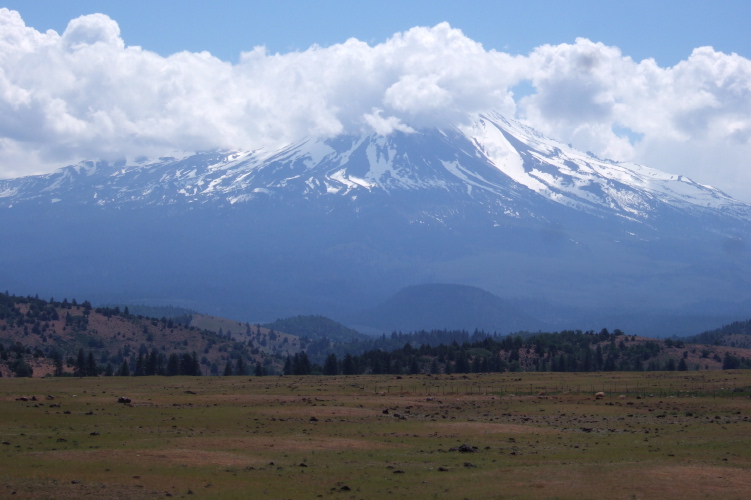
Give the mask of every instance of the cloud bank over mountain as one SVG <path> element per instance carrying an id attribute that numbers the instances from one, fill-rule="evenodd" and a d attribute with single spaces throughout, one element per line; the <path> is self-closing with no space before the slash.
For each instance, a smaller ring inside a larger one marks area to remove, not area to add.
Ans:
<path id="1" fill-rule="evenodd" d="M 0 178 L 42 172 L 83 159 L 164 154 L 173 150 L 274 147 L 308 136 L 332 136 L 345 131 L 375 131 L 381 134 L 456 123 L 471 113 L 493 109 L 526 122 L 543 133 L 603 157 L 640 162 L 720 187 L 743 199 L 751 200 L 751 60 L 701 46 L 675 66 L 663 68 L 651 59 L 636 62 L 616 48 L 581 38 L 570 44 L 540 46 L 527 55 L 514 55 L 486 48 L 445 23 L 430 27 L 415 27 L 374 46 L 355 39 L 326 47 L 313 46 L 305 51 L 277 54 L 258 46 L 242 54 L 235 65 L 206 53 L 181 52 L 165 57 L 123 41 L 117 21 L 99 13 L 72 20 L 62 35 L 52 31 L 41 33 L 25 25 L 20 13 L 0 8 Z"/>

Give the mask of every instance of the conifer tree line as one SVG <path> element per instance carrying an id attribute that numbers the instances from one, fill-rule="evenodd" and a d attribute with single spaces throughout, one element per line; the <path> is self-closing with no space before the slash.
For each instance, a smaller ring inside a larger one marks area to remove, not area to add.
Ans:
<path id="1" fill-rule="evenodd" d="M 117 369 L 109 362 L 104 369 L 98 366 L 91 350 L 87 355 L 82 347 L 78 354 L 74 372 L 75 376 L 84 377 L 104 375 L 109 376 L 153 376 L 157 375 L 168 376 L 177 376 L 181 375 L 194 376 L 203 375 L 196 352 L 179 354 L 173 353 L 168 357 L 154 349 L 147 353 L 140 352 L 135 361 L 135 365 L 132 369 L 130 363 L 125 359 Z"/>
<path id="2" fill-rule="evenodd" d="M 656 341 L 636 342 L 635 336 L 629 336 L 617 329 L 612 333 L 605 329 L 599 332 L 565 331 L 557 333 L 542 333 L 523 336 L 483 336 L 482 332 L 476 332 L 470 337 L 476 340 L 435 345 L 422 344 L 418 348 L 407 342 L 402 348 L 392 350 L 372 349 L 360 354 L 343 354 L 329 353 L 321 364 L 311 364 L 304 352 L 287 358 L 283 373 L 291 375 L 304 375 L 312 373 L 328 375 L 383 374 L 414 374 L 425 373 L 438 374 L 536 371 L 559 372 L 639 371 L 684 371 L 701 368 L 687 364 L 688 350 L 678 362 L 673 357 L 661 362 L 660 355 L 665 348 L 689 349 L 683 341 L 668 339 L 661 343 Z M 751 368 L 751 360 L 726 353 L 724 359 L 715 358 L 723 363 L 723 369 Z M 439 331 L 438 335 L 470 338 L 466 332 Z M 711 354 L 707 349 L 702 349 L 701 357 L 706 358 Z M 408 335 L 394 334 L 398 338 L 409 338 Z"/>

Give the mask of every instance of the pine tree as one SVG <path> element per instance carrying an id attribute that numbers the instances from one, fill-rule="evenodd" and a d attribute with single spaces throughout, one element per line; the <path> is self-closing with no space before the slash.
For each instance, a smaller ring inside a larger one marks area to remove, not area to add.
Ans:
<path id="1" fill-rule="evenodd" d="M 177 353 L 171 353 L 168 359 L 166 373 L 167 376 L 175 376 L 180 375 L 180 361 L 179 357 Z"/>
<path id="2" fill-rule="evenodd" d="M 433 358 L 430 365 L 430 373 L 433 374 L 439 374 L 440 372 L 440 368 L 436 358 Z"/>
<path id="3" fill-rule="evenodd" d="M 410 374 L 418 374 L 420 371 L 419 365 L 416 356 L 411 356 L 411 360 L 409 370 Z M 475 359 L 479 359 L 479 356 L 478 358 Z"/>
<path id="4" fill-rule="evenodd" d="M 89 351 L 86 364 L 86 375 L 91 377 L 95 377 L 99 375 L 99 370 L 94 357 L 93 352 Z"/>
<path id="5" fill-rule="evenodd" d="M 456 373 L 468 373 L 470 368 L 466 352 L 461 351 L 457 352 L 457 356 L 455 365 L 455 369 Z"/>
<path id="6" fill-rule="evenodd" d="M 81 377 L 86 376 L 86 357 L 83 348 L 80 348 L 78 353 L 76 365 L 75 370 L 75 375 Z"/>
<path id="7" fill-rule="evenodd" d="M 598 344 L 596 348 L 596 352 L 594 360 L 594 371 L 598 371 L 602 369 L 604 364 L 603 359 L 603 355 L 602 350 L 600 345 Z"/>
<path id="8" fill-rule="evenodd" d="M 160 368 L 160 354 L 154 347 L 149 355 L 147 355 L 145 361 L 145 375 L 150 376 L 159 374 Z"/>
<path id="9" fill-rule="evenodd" d="M 136 364 L 136 367 L 135 371 L 134 376 L 143 376 L 145 373 L 144 361 L 144 357 L 143 353 L 139 353 Z"/>
<path id="10" fill-rule="evenodd" d="M 344 358 L 342 365 L 342 370 L 343 374 L 348 375 L 353 375 L 357 373 L 357 371 L 353 356 L 351 354 L 347 353 Z"/>
<path id="11" fill-rule="evenodd" d="M 54 365 L 54 376 L 61 376 L 64 374 L 64 370 L 63 359 L 62 355 L 58 350 L 53 350 L 52 357 Z"/>
<path id="12" fill-rule="evenodd" d="M 196 351 L 193 351 L 190 356 L 191 364 L 191 371 L 190 375 L 195 376 L 201 376 L 202 374 L 200 363 L 197 355 Z"/>
<path id="13" fill-rule="evenodd" d="M 242 357 L 238 357 L 236 364 L 235 370 L 235 374 L 238 375 L 247 375 L 247 368 L 245 363 Z"/>
<path id="14" fill-rule="evenodd" d="M 191 355 L 187 353 L 183 353 L 180 357 L 180 375 L 192 375 L 193 368 L 192 365 L 192 360 Z"/>
<path id="15" fill-rule="evenodd" d="M 117 376 L 121 376 L 128 377 L 130 376 L 130 370 L 129 365 L 127 360 L 124 360 L 117 373 Z"/>
<path id="16" fill-rule="evenodd" d="M 593 357 L 592 350 L 587 346 L 585 349 L 584 356 L 583 360 L 581 364 L 581 370 L 587 372 L 592 371 Z"/>
<path id="17" fill-rule="evenodd" d="M 295 375 L 310 375 L 312 368 L 309 359 L 306 352 L 303 351 L 295 355 L 293 362 L 293 369 Z"/>
<path id="18" fill-rule="evenodd" d="M 327 357 L 324 364 L 323 370 L 323 374 L 331 376 L 338 374 L 338 364 L 336 354 L 330 353 Z"/>

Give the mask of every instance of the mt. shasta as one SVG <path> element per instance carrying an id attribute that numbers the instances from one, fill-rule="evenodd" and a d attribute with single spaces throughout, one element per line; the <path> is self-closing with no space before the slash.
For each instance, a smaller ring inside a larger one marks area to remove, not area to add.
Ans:
<path id="1" fill-rule="evenodd" d="M 379 135 L 345 134 L 329 139 L 308 138 L 280 149 L 209 152 L 115 162 L 84 162 L 44 175 L 0 181 L 0 230 L 12 244 L 0 248 L 0 277 L 14 292 L 80 296 L 102 301 L 171 303 L 251 321 L 291 314 L 320 313 L 344 317 L 371 306 L 405 286 L 426 283 L 457 283 L 478 286 L 507 298 L 534 298 L 587 311 L 651 314 L 658 310 L 716 312 L 718 301 L 729 315 L 741 312 L 751 299 L 751 255 L 746 242 L 751 226 L 751 206 L 690 179 L 638 165 L 600 159 L 544 137 L 524 125 L 489 112 L 455 126 Z"/>

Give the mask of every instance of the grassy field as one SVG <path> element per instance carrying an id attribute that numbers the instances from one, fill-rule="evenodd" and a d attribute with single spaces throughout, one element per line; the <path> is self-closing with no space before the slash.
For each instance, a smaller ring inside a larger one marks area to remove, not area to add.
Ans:
<path id="1" fill-rule="evenodd" d="M 749 498 L 751 488 L 751 371 L 587 374 L 542 373 L 435 376 L 124 378 L 0 379 L 0 498 L 137 498 L 166 497 L 195 498 L 593 498 Z M 131 404 L 117 403 L 120 396 L 131 398 Z M 598 390 L 606 393 L 603 399 L 593 397 Z"/>

